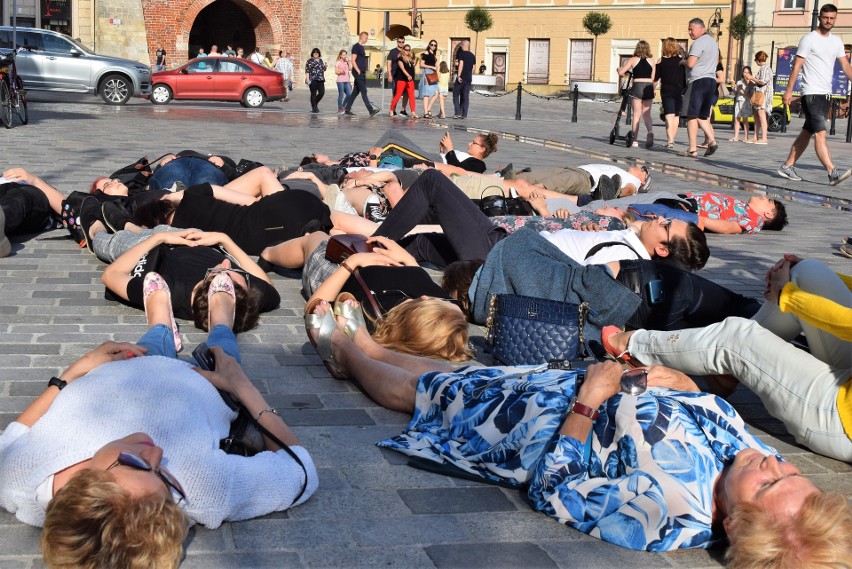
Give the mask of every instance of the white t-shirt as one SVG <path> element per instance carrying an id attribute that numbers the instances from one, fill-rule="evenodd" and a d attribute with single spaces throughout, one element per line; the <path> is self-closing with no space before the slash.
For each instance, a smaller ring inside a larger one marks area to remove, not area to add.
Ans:
<path id="1" fill-rule="evenodd" d="M 803 95 L 825 95 L 832 93 L 832 78 L 836 60 L 841 57 L 845 57 L 843 42 L 839 36 L 829 34 L 825 37 L 815 30 L 802 37 L 798 45 L 797 56 L 805 59 L 801 73 L 802 80 L 801 85 Z"/>
<path id="2" fill-rule="evenodd" d="M 611 177 L 615 175 L 619 175 L 621 179 L 621 186 L 623 187 L 627 184 L 633 184 L 638 191 L 641 184 L 639 178 L 629 173 L 625 170 L 612 164 L 589 164 L 587 165 L 579 166 L 579 168 L 589 173 L 594 180 L 594 184 L 591 189 L 594 190 L 598 185 L 601 176 L 605 175 Z"/>
<path id="3" fill-rule="evenodd" d="M 255 63 L 259 65 L 262 65 L 264 59 L 262 55 L 258 52 L 253 52 L 250 56 L 250 60 Z"/>
<path id="4" fill-rule="evenodd" d="M 718 62 L 719 47 L 709 34 L 704 34 L 693 42 L 690 48 L 688 56 L 697 56 L 698 60 L 692 69 L 687 68 L 687 84 L 702 78 L 716 78 L 716 70 Z"/>
<path id="5" fill-rule="evenodd" d="M 569 229 L 565 229 L 554 232 L 540 232 L 542 236 L 558 248 L 566 255 L 576 262 L 582 265 L 605 264 L 612 261 L 629 260 L 637 259 L 637 253 L 641 259 L 651 259 L 647 251 L 635 232 L 630 229 L 615 231 L 580 231 Z M 594 255 L 586 259 L 588 253 L 595 245 L 607 242 L 614 242 L 627 243 L 630 247 L 616 245 L 608 246 L 601 249 Z"/>

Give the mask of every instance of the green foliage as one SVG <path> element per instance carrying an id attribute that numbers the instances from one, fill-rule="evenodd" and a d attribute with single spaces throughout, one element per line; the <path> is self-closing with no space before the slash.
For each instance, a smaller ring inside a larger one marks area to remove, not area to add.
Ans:
<path id="1" fill-rule="evenodd" d="M 611 28 L 613 24 L 611 18 L 605 13 L 592 11 L 587 13 L 584 17 L 582 23 L 584 28 L 597 39 L 597 36 L 606 34 Z"/>
<path id="2" fill-rule="evenodd" d="M 464 20 L 466 27 L 478 34 L 480 32 L 489 30 L 493 25 L 493 20 L 489 11 L 481 6 L 476 6 L 465 14 Z"/>
<path id="3" fill-rule="evenodd" d="M 754 25 L 748 18 L 745 13 L 741 13 L 732 18 L 729 28 L 732 37 L 737 40 L 740 41 L 754 32 Z"/>

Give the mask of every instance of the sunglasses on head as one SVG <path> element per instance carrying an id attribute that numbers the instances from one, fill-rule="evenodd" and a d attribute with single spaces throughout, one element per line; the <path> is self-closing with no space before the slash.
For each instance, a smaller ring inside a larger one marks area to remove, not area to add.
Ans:
<path id="1" fill-rule="evenodd" d="M 250 282 L 250 273 L 242 269 L 234 268 L 215 267 L 207 269 L 204 278 L 205 281 L 212 275 L 224 272 L 232 272 L 237 274 L 242 275 L 246 282 L 246 287 L 247 289 L 251 287 Z"/>
<path id="2" fill-rule="evenodd" d="M 134 453 L 127 451 L 121 451 L 115 462 L 106 469 L 109 470 L 119 465 L 143 471 L 154 472 L 163 481 L 167 488 L 174 491 L 184 500 L 186 500 L 186 495 L 182 487 L 175 477 L 165 468 L 156 469 L 142 457 Z"/>

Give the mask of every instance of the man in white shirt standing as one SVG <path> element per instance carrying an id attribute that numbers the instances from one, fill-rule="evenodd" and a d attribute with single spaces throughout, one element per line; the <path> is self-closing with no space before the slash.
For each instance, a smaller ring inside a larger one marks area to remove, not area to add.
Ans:
<path id="1" fill-rule="evenodd" d="M 263 65 L 263 56 L 260 52 L 260 47 L 256 47 L 252 54 L 250 56 L 250 60 L 254 63 L 258 65 Z"/>
<path id="2" fill-rule="evenodd" d="M 814 140 L 817 157 L 828 173 L 829 185 L 835 186 L 852 175 L 852 170 L 838 171 L 833 162 L 826 140 L 826 119 L 832 91 L 832 79 L 835 61 L 839 62 L 847 78 L 852 79 L 852 67 L 846 58 L 843 43 L 840 37 L 830 33 L 837 16 L 837 7 L 832 4 L 825 4 L 820 11 L 818 28 L 801 38 L 787 87 L 783 97 L 784 104 L 789 105 L 792 99 L 792 91 L 801 70 L 802 75 L 801 90 L 801 103 L 805 118 L 802 130 L 793 143 L 787 159 L 777 172 L 780 176 L 795 181 L 802 181 L 801 177 L 795 172 L 794 165 L 807 148 L 812 136 Z"/>

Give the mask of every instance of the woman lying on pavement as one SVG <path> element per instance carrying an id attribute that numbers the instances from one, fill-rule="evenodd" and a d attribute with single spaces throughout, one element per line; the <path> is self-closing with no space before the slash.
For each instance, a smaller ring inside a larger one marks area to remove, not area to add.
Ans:
<path id="1" fill-rule="evenodd" d="M 576 371 L 546 370 L 546 366 L 506 368 L 464 368 L 390 351 L 377 345 L 360 328 L 351 338 L 338 328 L 327 304 L 318 305 L 313 323 L 323 327 L 309 329 L 313 343 L 322 335 L 329 336 L 335 362 L 372 400 L 389 409 L 414 415 L 404 434 L 378 443 L 418 458 L 457 468 L 488 481 L 526 489 L 533 507 L 589 535 L 632 549 L 656 551 L 709 547 L 729 537 L 731 566 L 777 566 L 770 563 L 749 565 L 753 556 L 770 556 L 777 550 L 764 547 L 770 540 L 782 544 L 781 555 L 798 560 L 788 566 L 801 566 L 824 555 L 838 564 L 852 553 L 847 535 L 852 528 L 849 506 L 841 493 L 822 493 L 791 464 L 781 461 L 774 450 L 749 433 L 740 416 L 721 398 L 700 392 L 686 375 L 657 365 L 640 374 L 650 388 L 637 395 L 620 393 L 621 365 L 611 362 L 590 366 L 578 389 Z M 744 516 L 769 518 L 769 528 L 741 522 Z"/>
<path id="2" fill-rule="evenodd" d="M 435 282 L 426 270 L 422 269 L 413 258 L 397 244 L 386 238 L 375 237 L 368 240 L 375 246 L 373 252 L 352 254 L 340 265 L 325 258 L 329 235 L 322 232 L 315 232 L 269 248 L 262 253 L 262 260 L 292 269 L 302 268 L 303 293 L 308 299 L 308 306 L 312 306 L 324 299 L 335 299 L 342 293 L 360 300 L 370 307 L 368 311 L 370 326 L 375 341 L 393 350 L 454 361 L 465 361 L 473 354 L 468 347 L 468 323 L 458 306 Z M 372 303 L 360 281 L 371 291 Z"/>
<path id="3" fill-rule="evenodd" d="M 160 273 L 170 287 L 172 305 L 177 318 L 192 320 L 199 329 L 208 330 L 209 308 L 207 304 L 207 292 L 214 277 L 222 272 L 228 274 L 235 284 L 236 301 L 235 332 L 244 332 L 256 327 L 260 313 L 273 310 L 280 305 L 280 296 L 265 272 L 225 234 L 160 226 L 152 230 L 131 231 L 125 230 L 112 234 L 107 233 L 98 222 L 90 232 L 95 253 L 103 260 L 110 262 L 102 274 L 102 280 L 108 291 L 138 308 L 144 308 L 144 281 L 147 274 L 153 272 Z"/>
<path id="4" fill-rule="evenodd" d="M 150 328 L 137 344 L 106 342 L 71 365 L 0 434 L 0 504 L 24 523 L 45 527 L 40 539 L 47 567 L 178 567 L 188 523 L 197 522 L 214 529 L 225 521 L 243 520 L 287 509 L 308 499 L 317 488 L 317 474 L 310 455 L 241 369 L 236 339 L 231 331 L 234 310 L 233 285 L 226 274 L 219 274 L 209 292 L 212 329 L 208 338 L 215 360 L 216 372 L 199 371 L 176 358 L 167 286 L 152 272 L 146 281 L 146 315 Z M 267 451 L 249 457 L 227 454 L 218 448 L 218 441 L 228 435 L 235 414 L 216 390 L 224 391 L 247 408 L 248 412 L 298 457 L 298 461 L 271 439 L 264 439 Z"/>

